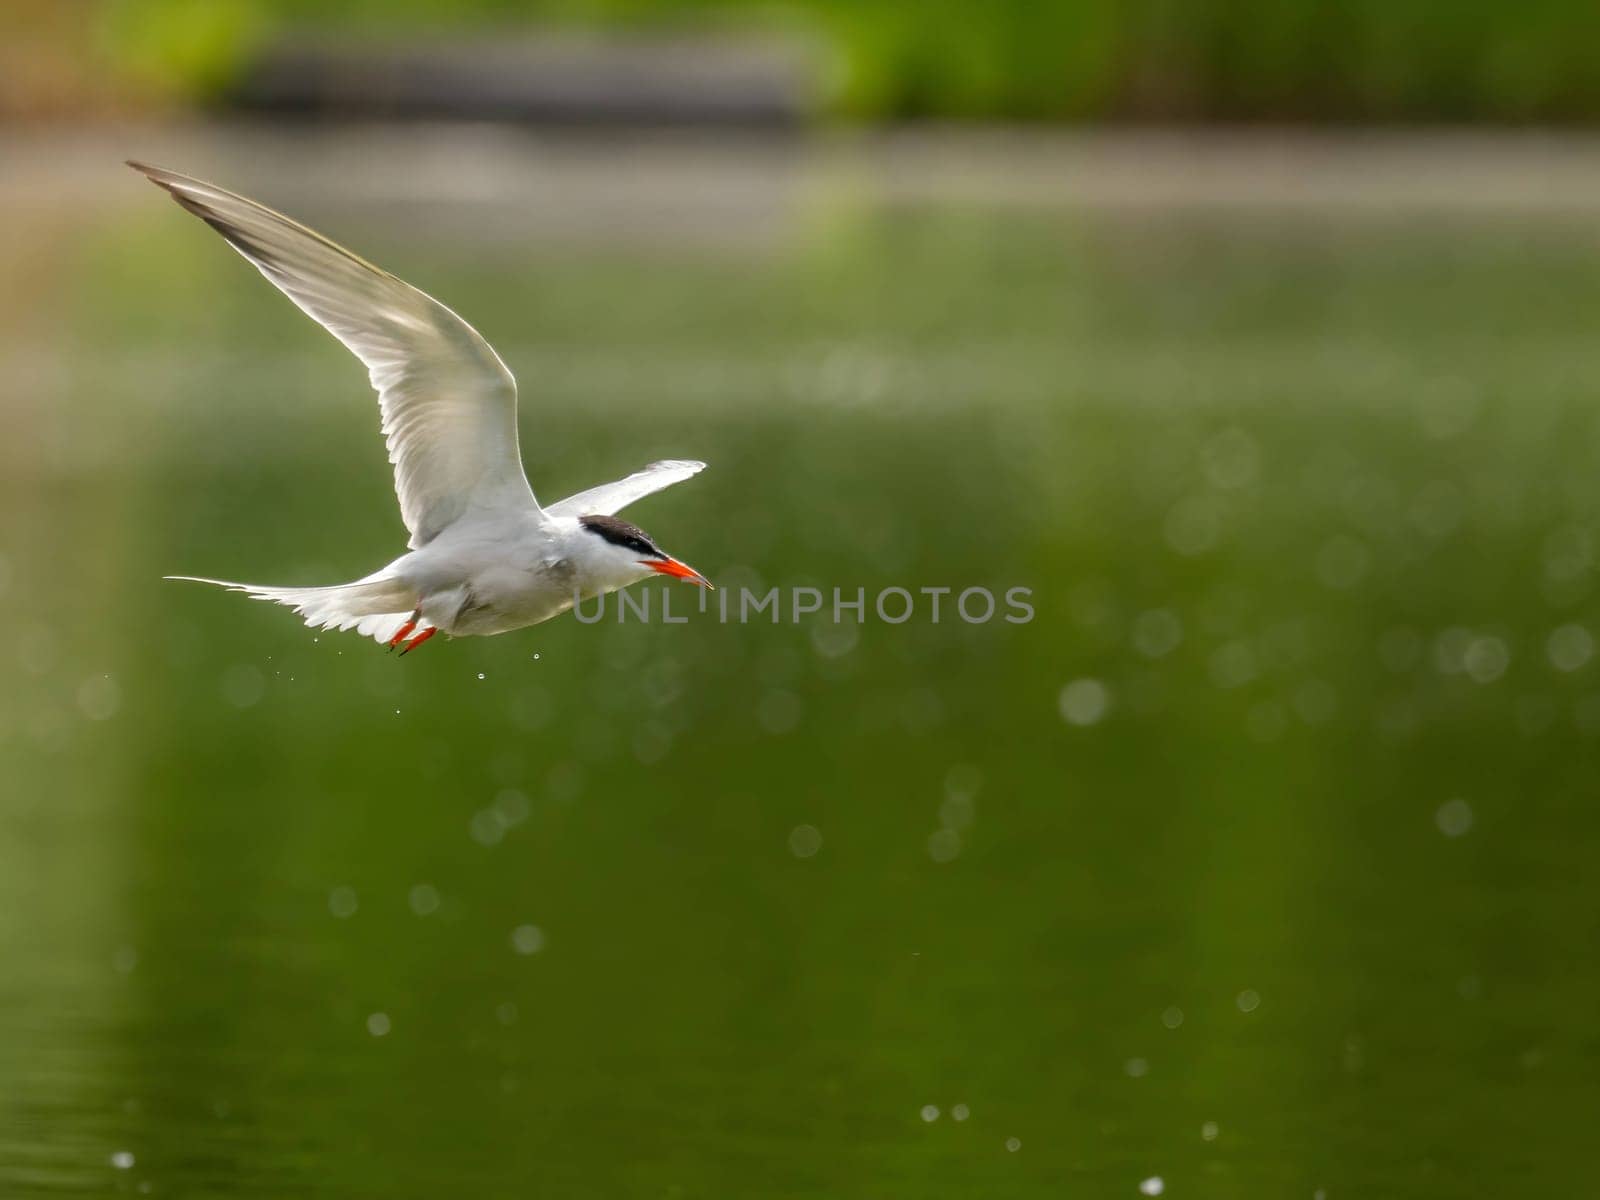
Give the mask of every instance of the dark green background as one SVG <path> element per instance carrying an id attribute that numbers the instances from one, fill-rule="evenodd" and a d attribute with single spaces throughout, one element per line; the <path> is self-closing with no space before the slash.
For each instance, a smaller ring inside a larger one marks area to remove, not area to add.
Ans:
<path id="1" fill-rule="evenodd" d="M 1480 1196 L 1581 1191 L 1596 1099 L 1596 664 L 1549 650 L 1553 630 L 1594 624 L 1600 262 L 1591 215 L 982 205 L 898 194 L 869 177 L 738 205 L 691 231 L 664 229 L 647 196 L 442 198 L 435 192 L 294 191 L 299 160 L 235 155 L 224 182 L 289 208 L 462 310 L 520 375 L 528 469 L 548 499 L 668 455 L 705 457 L 709 471 L 629 511 L 667 548 L 725 584 L 1032 586 L 1031 625 L 581 626 L 569 618 L 492 640 L 437 641 L 402 662 L 351 635 L 313 635 L 282 610 L 158 578 L 169 571 L 307 584 L 364 574 L 402 546 L 362 370 L 197 223 L 109 161 L 92 203 L 13 205 L 4 249 L 6 434 L 0 445 L 0 1189 L 5 1195 L 328 1196 L 1126 1197 L 1159 1175 L 1169 1196 Z M 1091 726 L 1063 721 L 1062 688 L 1102 680 L 1111 707 Z M 1151 656 L 1151 610 L 1177 617 L 1181 644 Z M 477 840 L 497 806 L 516 820 L 493 846 Z M 960 853 L 936 862 L 929 837 L 954 827 Z M 442 904 L 419 917 L 407 895 L 425 882 Z M 821 831 L 814 857 L 790 851 L 801 825 Z M 515 928 L 542 930 L 539 953 L 515 953 Z"/>

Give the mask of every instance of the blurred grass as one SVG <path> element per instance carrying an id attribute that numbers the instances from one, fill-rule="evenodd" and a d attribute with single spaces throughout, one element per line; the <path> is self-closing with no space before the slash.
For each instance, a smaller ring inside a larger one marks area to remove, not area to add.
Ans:
<path id="1" fill-rule="evenodd" d="M 1059 2 L 940 0 L 799 0 L 761 5 L 717 0 L 225 0 L 84 0 L 9 15 L 11 49 L 0 53 L 14 75 L 0 97 L 12 111 L 27 111 L 30 85 L 70 105 L 73 92 L 101 96 L 100 68 L 110 69 L 125 98 L 146 102 L 214 102 L 258 49 L 283 32 L 386 39 L 564 29 L 638 30 L 706 27 L 790 31 L 821 39 L 830 57 L 826 112 L 833 117 L 866 120 L 927 117 L 1032 120 L 1140 119 L 1217 121 L 1582 123 L 1600 117 L 1600 73 L 1592 68 L 1592 49 L 1600 39 L 1600 7 L 1571 0 L 1529 0 L 1525 3 L 1358 0 L 1333 5 L 1322 0 L 1063 0 Z"/>

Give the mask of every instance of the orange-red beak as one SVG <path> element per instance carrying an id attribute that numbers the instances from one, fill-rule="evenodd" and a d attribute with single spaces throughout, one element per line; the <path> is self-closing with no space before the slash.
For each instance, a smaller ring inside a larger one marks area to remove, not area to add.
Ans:
<path id="1" fill-rule="evenodd" d="M 695 583 L 706 588 L 714 590 L 714 585 L 707 579 L 688 565 L 674 559 L 669 558 L 664 561 L 660 560 L 639 560 L 645 565 L 661 574 Z"/>

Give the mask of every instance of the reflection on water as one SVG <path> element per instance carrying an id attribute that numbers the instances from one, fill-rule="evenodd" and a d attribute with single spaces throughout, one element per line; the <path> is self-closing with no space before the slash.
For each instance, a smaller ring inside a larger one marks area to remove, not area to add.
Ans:
<path id="1" fill-rule="evenodd" d="M 1593 600 L 1600 515 L 1597 252 L 1585 229 L 1558 216 L 1439 221 L 980 205 L 837 186 L 751 197 L 736 236 L 624 238 L 533 214 L 468 231 L 414 199 L 376 220 L 357 206 L 295 209 L 459 308 L 499 346 L 522 381 L 526 457 L 537 488 L 555 496 L 662 456 L 704 456 L 713 469 L 629 513 L 729 586 L 1034 588 L 1034 622 L 555 623 L 495 639 L 438 643 L 401 662 L 354 637 L 309 633 L 283 611 L 158 580 L 167 571 L 292 583 L 352 577 L 390 558 L 402 541 L 361 369 L 195 224 L 132 181 L 88 206 L 26 207 L 1 253 L 6 430 L 0 457 L 0 588 L 6 611 L 0 729 L 0 1175 L 7 1196 L 119 1192 L 176 1195 L 1060 1195 L 1448 1195 L 1567 1185 L 1596 1089 L 1592 778 L 1600 725 Z M 226 180 L 269 199 L 291 156 Z"/>

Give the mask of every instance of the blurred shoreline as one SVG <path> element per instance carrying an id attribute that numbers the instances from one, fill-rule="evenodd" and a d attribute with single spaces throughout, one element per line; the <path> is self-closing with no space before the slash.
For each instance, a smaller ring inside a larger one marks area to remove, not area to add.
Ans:
<path id="1" fill-rule="evenodd" d="M 153 124 L 86 124 L 0 129 L 0 205 L 8 210 L 88 204 L 137 182 L 120 167 L 131 156 L 274 194 L 285 203 L 304 198 L 341 207 L 394 202 L 450 203 L 485 212 L 504 206 L 532 206 L 596 220 L 640 214 L 650 223 L 715 225 L 725 214 L 780 206 L 797 187 L 861 188 L 883 201 L 1121 209 L 1207 208 L 1398 213 L 1590 212 L 1600 206 L 1600 135 L 1563 132 L 1405 131 L 1313 132 L 1297 129 L 1067 131 L 1005 126 L 923 125 L 868 131 L 773 132 L 681 130 L 575 132 L 463 123 L 377 123 L 300 125 L 232 120 Z"/>

